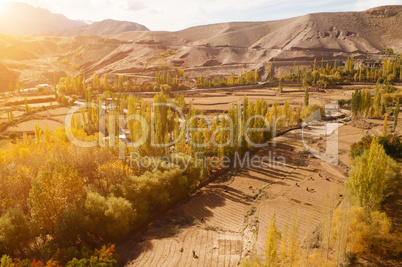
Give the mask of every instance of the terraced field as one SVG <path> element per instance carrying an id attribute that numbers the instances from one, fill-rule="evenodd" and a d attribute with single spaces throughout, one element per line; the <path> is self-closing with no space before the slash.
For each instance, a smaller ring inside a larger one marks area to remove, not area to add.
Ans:
<path id="1" fill-rule="evenodd" d="M 233 170 L 201 189 L 184 203 L 171 211 L 161 219 L 148 227 L 138 240 L 129 240 L 120 246 L 121 261 L 128 266 L 236 266 L 243 257 L 253 254 L 263 258 L 269 223 L 273 215 L 276 214 L 278 230 L 282 230 L 285 225 L 291 224 L 293 214 L 296 210 L 299 220 L 299 237 L 301 241 L 312 233 L 322 218 L 324 209 L 323 205 L 328 195 L 336 202 L 340 200 L 343 189 L 344 171 L 338 167 L 322 168 L 320 160 L 313 158 L 311 154 L 305 152 L 301 138 L 301 130 L 294 130 L 270 142 L 268 147 L 258 150 L 254 155 L 261 156 L 275 155 L 275 160 L 266 163 L 271 165 L 267 168 L 247 167 Z M 321 129 L 314 129 L 311 133 L 305 132 L 304 137 L 310 139 L 316 138 Z M 287 161 L 282 167 L 281 156 Z"/>

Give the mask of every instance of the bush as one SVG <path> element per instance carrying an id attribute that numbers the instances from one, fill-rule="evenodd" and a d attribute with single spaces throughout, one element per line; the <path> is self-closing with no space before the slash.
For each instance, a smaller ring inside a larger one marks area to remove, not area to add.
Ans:
<path id="1" fill-rule="evenodd" d="M 171 90 L 172 90 L 171 86 L 167 84 L 164 84 L 160 86 L 160 89 L 161 93 L 166 94 L 166 95 L 170 94 Z"/>
<path id="2" fill-rule="evenodd" d="M 99 250 L 96 249 L 93 255 L 89 258 L 83 258 L 79 260 L 75 258 L 69 262 L 68 262 L 66 266 L 71 267 L 97 266 L 111 267 L 117 265 L 117 256 L 115 252 L 115 246 L 113 245 L 108 245 L 110 246 L 103 245 L 101 249 Z"/>
<path id="3" fill-rule="evenodd" d="M 351 211 L 351 220 L 349 226 L 347 237 L 347 246 L 350 251 L 349 253 L 351 257 L 349 260 L 353 259 L 353 254 L 360 254 L 381 249 L 383 242 L 389 234 L 391 227 L 391 221 L 387 216 L 385 212 L 374 211 L 370 212 L 362 207 L 352 206 Z M 343 221 L 340 217 L 340 209 L 336 209 L 334 216 L 334 230 L 331 236 L 335 237 L 341 229 Z"/>
<path id="4" fill-rule="evenodd" d="M 306 109 L 304 109 L 301 115 L 302 119 L 303 119 L 307 122 L 310 122 L 316 120 L 320 120 L 324 118 L 325 118 L 325 111 L 323 107 L 316 104 L 311 104 L 313 105 L 309 105 Z"/>
<path id="5" fill-rule="evenodd" d="M 338 106 L 341 108 L 345 105 L 346 101 L 347 100 L 341 99 L 339 99 L 338 102 Z"/>
<path id="6" fill-rule="evenodd" d="M 20 138 L 21 137 L 19 133 L 15 132 L 10 132 L 8 135 L 10 139 L 15 140 Z"/>
<path id="7" fill-rule="evenodd" d="M 30 231 L 28 219 L 26 217 L 20 210 L 16 209 L 9 209 L 4 215 L 0 217 L 0 243 L 1 253 L 9 253 L 20 252 L 27 246 L 30 239 Z"/>
<path id="8" fill-rule="evenodd" d="M 394 158 L 402 158 L 402 144 L 401 137 L 390 135 L 386 135 L 388 136 L 379 137 L 379 143 L 383 146 L 386 153 L 388 155 Z M 370 148 L 371 143 L 374 137 L 369 135 L 366 135 L 358 142 L 352 144 L 351 149 L 350 157 L 353 159 L 363 154 L 364 151 Z"/>

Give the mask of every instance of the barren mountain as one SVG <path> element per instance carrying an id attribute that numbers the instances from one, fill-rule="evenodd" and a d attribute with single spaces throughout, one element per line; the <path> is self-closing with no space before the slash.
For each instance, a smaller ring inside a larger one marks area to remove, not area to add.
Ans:
<path id="1" fill-rule="evenodd" d="M 115 35 L 123 32 L 134 31 L 149 31 L 149 29 L 143 25 L 137 23 L 124 21 L 108 20 L 103 21 L 94 23 L 90 25 L 86 26 L 78 27 L 71 29 L 62 31 L 56 34 L 58 36 L 69 36 L 90 35 Z"/>
<path id="2" fill-rule="evenodd" d="M 53 14 L 46 9 L 41 8 L 37 8 L 25 3 L 14 2 L 10 3 L 5 3 L 0 10 L 0 33 L 28 35 L 50 33 L 72 28 L 86 25 L 84 22 L 71 20 L 63 15 L 57 14 Z"/>
<path id="3" fill-rule="evenodd" d="M 46 77 L 53 77 L 53 73 L 61 74 L 67 72 L 80 73 L 88 78 L 95 73 L 137 73 L 153 75 L 153 71 L 168 67 L 180 67 L 186 70 L 189 75 L 229 74 L 252 69 L 258 69 L 263 78 L 267 72 L 269 64 L 273 63 L 277 72 L 286 71 L 286 67 L 291 69 L 295 60 L 300 65 L 310 65 L 315 58 L 319 59 L 344 61 L 349 56 L 353 56 L 357 59 L 381 59 L 385 48 L 391 47 L 396 51 L 402 51 L 402 32 L 399 28 L 402 24 L 402 6 L 384 6 L 361 12 L 327 13 L 319 13 L 283 20 L 264 22 L 241 22 L 225 23 L 195 27 L 176 32 L 133 31 L 111 36 L 45 37 L 37 38 L 0 36 L 0 46 L 9 50 L 0 54 L 0 60 L 8 69 L 18 71 L 24 83 L 31 84 L 37 81 L 45 82 Z"/>

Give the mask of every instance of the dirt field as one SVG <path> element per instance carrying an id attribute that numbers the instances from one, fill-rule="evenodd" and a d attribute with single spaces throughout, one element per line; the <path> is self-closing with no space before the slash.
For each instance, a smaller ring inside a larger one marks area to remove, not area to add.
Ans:
<path id="1" fill-rule="evenodd" d="M 34 130 L 35 124 L 38 124 L 41 128 L 43 131 L 47 126 L 51 130 L 53 130 L 59 127 L 61 127 L 64 125 L 61 123 L 57 122 L 53 120 L 49 120 L 43 119 L 45 120 L 32 120 L 20 123 L 20 124 L 8 128 L 7 131 L 12 132 L 33 132 Z"/>
<path id="2" fill-rule="evenodd" d="M 201 189 L 185 203 L 176 208 L 160 221 L 151 225 L 138 241 L 130 240 L 120 246 L 120 253 L 123 262 L 129 266 L 236 266 L 243 257 L 253 254 L 263 258 L 268 227 L 273 214 L 276 214 L 278 230 L 282 230 L 285 225 L 290 224 L 292 216 L 296 210 L 299 220 L 299 238 L 302 240 L 315 229 L 322 217 L 323 211 L 323 206 L 328 194 L 333 201 L 339 201 L 343 190 L 343 185 L 346 178 L 344 170 L 337 167 L 322 166 L 323 162 L 304 152 L 304 148 L 301 140 L 301 130 L 296 130 L 277 138 L 275 147 L 271 141 L 269 146 L 258 151 L 256 155 L 261 156 L 276 152 L 276 157 L 283 156 L 286 160 L 286 166 L 272 166 L 268 168 L 259 168 L 247 167 L 234 171 Z M 169 224 L 165 222 L 177 222 L 190 216 L 196 219 L 194 225 Z M 307 138 L 316 138 L 316 134 L 306 133 Z M 272 161 L 270 165 L 274 165 L 280 161 Z M 175 231 L 170 231 L 168 227 L 173 227 Z M 198 257 L 193 257 L 193 252 Z"/>
<path id="3" fill-rule="evenodd" d="M 351 144 L 358 141 L 366 134 L 382 134 L 382 119 L 368 120 L 364 125 L 360 122 L 340 124 L 339 128 L 329 133 L 324 125 L 310 126 L 301 130 L 294 130 L 275 139 L 276 147 L 271 145 L 256 152 L 257 156 L 266 156 L 270 153 L 284 157 L 286 161 L 285 166 L 275 165 L 263 168 L 246 167 L 237 169 L 207 185 L 186 201 L 152 224 L 140 235 L 127 240 L 118 246 L 122 264 L 129 266 L 236 266 L 245 256 L 256 255 L 263 260 L 265 251 L 265 241 L 271 219 L 275 213 L 278 230 L 282 231 L 285 226 L 291 224 L 293 215 L 297 213 L 299 224 L 299 238 L 302 246 L 323 218 L 324 204 L 328 200 L 336 205 L 341 201 L 347 176 L 351 166 L 349 155 Z M 246 95 L 250 102 L 265 98 L 269 103 L 290 101 L 295 106 L 303 101 L 304 92 L 293 88 L 285 88 L 284 93 L 279 93 L 276 88 L 256 90 L 238 90 L 229 94 L 224 92 L 208 93 L 198 96 L 186 97 L 186 101 L 191 101 L 194 107 L 211 111 L 223 111 Z M 329 104 L 338 99 L 350 99 L 353 89 L 348 90 L 331 89 L 324 93 L 310 93 L 310 103 Z M 335 145 L 339 162 L 336 166 L 330 164 L 332 159 L 312 154 L 306 150 L 326 151 L 328 145 L 330 151 Z M 193 223 L 183 224 L 189 218 L 195 219 Z M 398 125 L 397 132 L 401 131 L 402 120 Z M 388 122 L 390 131 L 393 122 L 391 118 Z M 342 110 L 347 116 L 351 113 L 347 110 Z M 335 144 L 326 142 L 335 138 Z"/>

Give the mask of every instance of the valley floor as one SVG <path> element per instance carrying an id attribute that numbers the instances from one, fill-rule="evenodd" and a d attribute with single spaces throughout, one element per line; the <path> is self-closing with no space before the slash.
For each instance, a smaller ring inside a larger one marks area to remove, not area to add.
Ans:
<path id="1" fill-rule="evenodd" d="M 316 158 L 306 151 L 303 145 L 301 134 L 302 130 L 297 129 L 275 139 L 276 145 L 271 141 L 268 146 L 257 151 L 255 155 L 260 156 L 276 153 L 276 157 L 283 156 L 286 160 L 285 167 L 255 168 L 250 167 L 232 171 L 201 189 L 185 203 L 170 211 L 164 218 L 150 225 L 138 240 L 129 240 L 120 247 L 121 262 L 129 266 L 236 266 L 245 256 L 256 255 L 263 260 L 265 251 L 265 243 L 271 218 L 276 214 L 276 224 L 279 231 L 291 224 L 293 215 L 296 210 L 299 222 L 299 239 L 303 242 L 315 229 L 322 219 L 327 195 L 337 204 L 341 200 L 347 173 L 340 166 L 335 167 Z M 317 126 L 304 131 L 305 141 L 311 140 L 325 133 L 325 127 Z M 184 223 L 190 216 L 195 218 L 195 223 Z M 343 131 L 342 127 L 338 130 L 341 139 Z"/>

